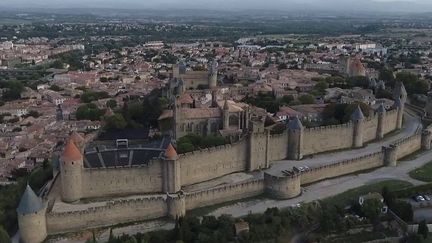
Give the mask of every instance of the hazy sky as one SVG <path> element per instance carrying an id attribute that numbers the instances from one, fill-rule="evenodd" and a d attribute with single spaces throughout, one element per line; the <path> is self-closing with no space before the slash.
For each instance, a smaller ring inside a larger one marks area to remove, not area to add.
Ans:
<path id="1" fill-rule="evenodd" d="M 253 9 L 261 9 L 294 10 L 303 9 L 346 10 L 358 10 L 367 11 L 371 10 L 382 11 L 432 11 L 432 0 L 15 0 L 11 1 L 5 0 L 0 0 L 0 7 L 18 7 L 23 8 L 30 7 L 71 8 L 75 8 L 79 7 L 86 8 L 90 7 L 95 8 L 122 8 L 126 9 L 149 8 L 165 9 L 169 8 L 182 9 L 189 9 L 193 8 L 202 9 L 232 10 Z"/>

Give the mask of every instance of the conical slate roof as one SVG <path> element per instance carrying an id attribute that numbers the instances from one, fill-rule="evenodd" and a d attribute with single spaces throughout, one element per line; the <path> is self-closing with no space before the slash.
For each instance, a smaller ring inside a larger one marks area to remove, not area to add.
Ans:
<path id="1" fill-rule="evenodd" d="M 394 98 L 396 101 L 396 98 L 400 98 L 402 99 L 407 97 L 407 92 L 404 86 L 403 82 L 397 82 L 394 89 L 393 94 L 394 94 Z"/>
<path id="2" fill-rule="evenodd" d="M 361 106 L 357 106 L 357 107 L 353 113 L 352 112 L 351 119 L 354 120 L 363 120 L 364 118 L 364 116 L 362 111 L 360 107 Z"/>
<path id="3" fill-rule="evenodd" d="M 171 143 L 170 143 L 167 148 L 165 152 L 165 158 L 169 159 L 170 160 L 175 160 L 177 157 L 177 153 L 175 149 Z"/>
<path id="4" fill-rule="evenodd" d="M 16 211 L 20 214 L 27 214 L 34 213 L 42 209 L 44 206 L 41 198 L 38 197 L 34 192 L 28 184 L 22 197 L 18 207 Z"/>
<path id="5" fill-rule="evenodd" d="M 80 151 L 75 144 L 72 139 L 69 139 L 69 140 L 67 143 L 61 156 L 62 160 L 67 161 L 77 161 L 83 159 L 83 157 Z"/>
<path id="6" fill-rule="evenodd" d="M 402 102 L 400 98 L 398 97 L 397 97 L 394 102 L 394 107 L 400 108 L 401 106 L 402 108 Z"/>
<path id="7" fill-rule="evenodd" d="M 377 110 L 378 113 L 385 113 L 386 111 L 385 107 L 384 107 L 383 103 L 381 103 Z"/>
<path id="8" fill-rule="evenodd" d="M 374 88 L 377 86 L 377 83 L 375 79 L 373 78 L 371 79 L 370 79 L 369 83 L 369 87 Z"/>
<path id="9" fill-rule="evenodd" d="M 288 128 L 292 130 L 301 130 L 303 127 L 301 122 L 298 117 L 293 118 L 295 119 L 290 120 L 288 124 Z"/>

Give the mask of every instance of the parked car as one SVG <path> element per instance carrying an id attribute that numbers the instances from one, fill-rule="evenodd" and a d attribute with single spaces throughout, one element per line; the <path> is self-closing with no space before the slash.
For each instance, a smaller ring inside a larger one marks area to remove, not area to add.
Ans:
<path id="1" fill-rule="evenodd" d="M 417 202 L 421 202 L 425 201 L 425 198 L 424 197 L 420 195 L 417 195 L 412 198 Z"/>
<path id="2" fill-rule="evenodd" d="M 422 196 L 426 201 L 430 201 L 431 199 L 428 195 L 424 195 Z"/>

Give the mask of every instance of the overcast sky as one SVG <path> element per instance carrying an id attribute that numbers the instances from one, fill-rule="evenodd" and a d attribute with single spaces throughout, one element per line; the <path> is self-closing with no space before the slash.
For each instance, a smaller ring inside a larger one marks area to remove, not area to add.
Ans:
<path id="1" fill-rule="evenodd" d="M 251 9 L 284 10 L 296 10 L 300 9 L 309 10 L 359 10 L 366 11 L 370 10 L 383 11 L 416 11 L 421 12 L 432 11 L 432 0 L 16 0 L 10 1 L 4 0 L 0 0 L 0 6 L 13 8 L 17 7 L 22 8 L 34 7 L 51 8 L 113 8 L 136 9 L 140 8 L 165 9 L 206 9 L 229 10 L 247 10 Z"/>

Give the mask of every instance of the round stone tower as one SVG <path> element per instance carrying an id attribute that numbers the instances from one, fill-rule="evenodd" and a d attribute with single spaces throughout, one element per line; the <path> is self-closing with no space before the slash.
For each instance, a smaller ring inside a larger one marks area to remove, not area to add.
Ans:
<path id="1" fill-rule="evenodd" d="M 83 156 L 81 152 L 75 144 L 70 138 L 60 158 L 60 169 L 61 177 L 62 193 L 62 197 L 63 201 L 68 202 L 72 202 L 77 201 L 81 198 L 82 182 Z"/>
<path id="2" fill-rule="evenodd" d="M 364 126 L 363 122 L 364 120 L 364 116 L 360 106 L 357 106 L 357 107 L 351 116 L 351 120 L 352 120 L 354 126 L 353 131 L 353 147 L 355 148 L 359 148 L 363 146 L 363 140 Z"/>
<path id="3" fill-rule="evenodd" d="M 36 195 L 28 184 L 27 187 L 22 197 L 17 209 L 19 232 L 22 243 L 39 243 L 44 241 L 47 236 L 46 217 L 46 206 L 43 202 L 41 198 Z"/>

